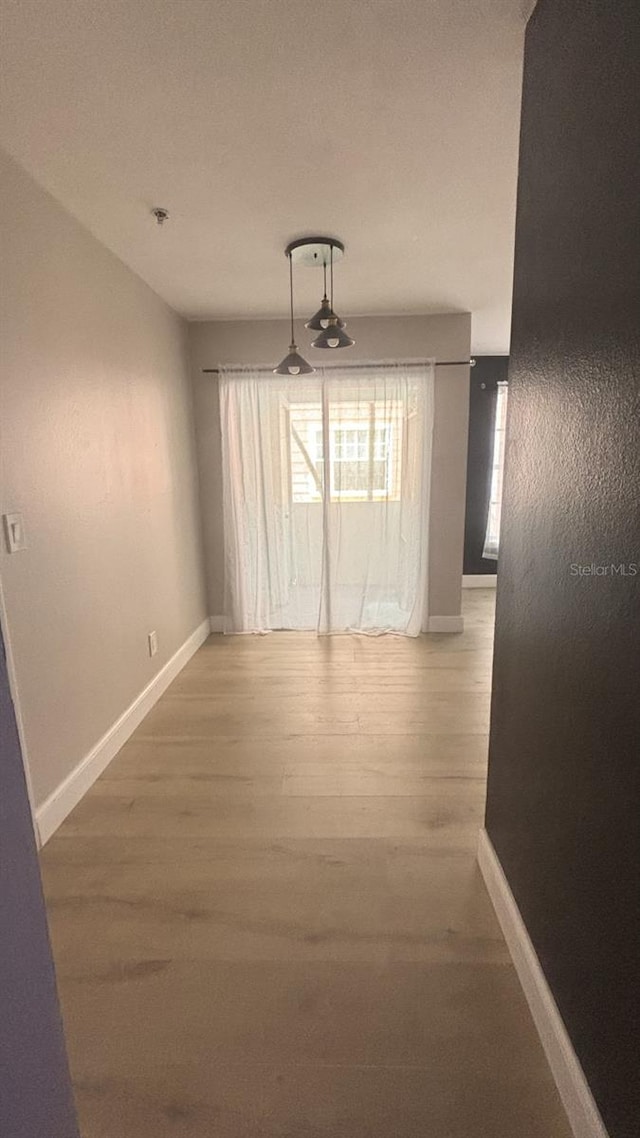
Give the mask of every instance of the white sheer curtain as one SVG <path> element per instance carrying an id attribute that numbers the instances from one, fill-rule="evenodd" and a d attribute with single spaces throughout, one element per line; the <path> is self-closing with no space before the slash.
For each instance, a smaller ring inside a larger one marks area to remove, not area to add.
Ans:
<path id="1" fill-rule="evenodd" d="M 220 391 L 224 494 L 225 567 L 225 632 L 261 632 L 273 629 L 315 629 L 321 633 L 351 631 L 419 635 L 426 611 L 429 495 L 433 417 L 434 365 L 397 365 L 330 369 L 305 377 L 278 377 L 267 371 L 220 371 Z"/>

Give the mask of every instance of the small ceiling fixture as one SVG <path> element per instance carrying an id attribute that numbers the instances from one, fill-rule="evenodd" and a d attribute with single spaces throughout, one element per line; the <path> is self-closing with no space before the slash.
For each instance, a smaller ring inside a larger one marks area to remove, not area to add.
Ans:
<path id="1" fill-rule="evenodd" d="M 287 247 L 286 254 L 289 261 L 290 293 L 290 312 L 291 340 L 288 354 L 274 370 L 274 374 L 294 376 L 310 374 L 316 370 L 297 352 L 297 346 L 295 342 L 294 323 L 293 278 L 293 262 L 291 248 Z"/>
<path id="2" fill-rule="evenodd" d="M 150 211 L 155 218 L 158 225 L 162 226 L 169 217 L 169 212 L 165 208 L 159 207 L 155 207 Z"/>

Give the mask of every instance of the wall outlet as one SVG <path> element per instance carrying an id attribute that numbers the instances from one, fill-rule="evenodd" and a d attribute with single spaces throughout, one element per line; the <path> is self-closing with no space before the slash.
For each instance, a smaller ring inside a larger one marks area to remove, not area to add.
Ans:
<path id="1" fill-rule="evenodd" d="M 155 630 L 148 633 L 148 646 L 149 656 L 152 657 L 156 655 L 158 651 L 158 635 Z"/>
<path id="2" fill-rule="evenodd" d="M 14 553 L 26 548 L 26 535 L 22 515 L 21 513 L 12 513 L 3 515 L 6 545 L 9 553 Z"/>

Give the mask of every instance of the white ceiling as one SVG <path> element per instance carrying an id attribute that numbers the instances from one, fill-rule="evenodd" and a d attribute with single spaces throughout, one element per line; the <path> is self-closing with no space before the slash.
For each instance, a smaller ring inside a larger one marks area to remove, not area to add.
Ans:
<path id="1" fill-rule="evenodd" d="M 473 348 L 478 354 L 508 350 L 521 71 L 526 5 L 522 0 L 0 0 L 3 45 L 0 138 L 8 151 L 75 216 L 182 314 L 194 319 L 279 316 L 285 314 L 289 289 L 283 247 L 292 236 L 326 232 L 344 239 L 348 252 L 336 272 L 336 307 L 344 314 L 413 313 L 470 310 L 473 314 Z M 316 270 L 300 269 L 296 278 L 297 307 L 305 317 L 318 306 L 320 284 Z M 159 229 L 148 211 L 157 204 L 170 210 L 170 221 Z"/>

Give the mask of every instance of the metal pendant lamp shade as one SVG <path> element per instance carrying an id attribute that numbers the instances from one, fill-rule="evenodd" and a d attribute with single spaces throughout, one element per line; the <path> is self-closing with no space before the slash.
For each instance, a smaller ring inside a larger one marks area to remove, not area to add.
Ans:
<path id="1" fill-rule="evenodd" d="M 323 265 L 324 271 L 324 292 L 320 308 L 305 325 L 307 329 L 320 332 L 328 327 L 330 319 L 336 315 L 333 311 L 329 300 L 327 296 L 326 283 L 326 261 Z M 338 327 L 343 328 L 346 322 L 336 316 L 337 321 Z"/>
<path id="2" fill-rule="evenodd" d="M 352 346 L 355 342 L 344 330 L 344 325 L 341 327 L 336 316 L 332 316 L 327 327 L 320 333 L 312 343 L 312 347 L 320 349 L 335 349 L 348 347 Z"/>
<path id="3" fill-rule="evenodd" d="M 338 349 L 352 346 L 355 342 L 345 331 L 345 322 L 338 317 L 333 310 L 333 245 L 330 249 L 330 302 L 327 307 L 327 323 L 322 325 L 322 330 L 312 343 L 313 348 L 324 349 Z M 323 306 L 326 299 L 326 265 L 325 267 L 325 296 L 323 300 Z M 326 318 L 321 307 L 322 319 Z"/>
<path id="4" fill-rule="evenodd" d="M 298 353 L 296 344 L 292 341 L 289 353 L 274 370 L 274 374 L 288 376 L 306 375 L 312 373 L 316 370 Z"/>
<path id="5" fill-rule="evenodd" d="M 275 375 L 294 376 L 311 374 L 316 370 L 298 353 L 294 335 L 293 294 L 293 280 L 292 259 L 290 251 L 288 254 L 290 275 L 290 308 L 291 340 L 288 354 L 273 371 Z"/>
<path id="6" fill-rule="evenodd" d="M 336 318 L 338 327 L 345 328 L 345 321 L 335 315 L 332 310 L 328 299 L 325 294 L 322 300 L 320 309 L 314 315 L 306 324 L 305 327 L 313 331 L 321 331 L 327 328 L 332 317 Z"/>

